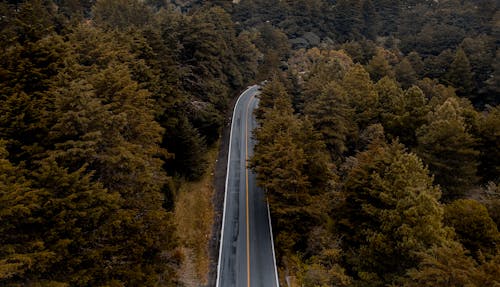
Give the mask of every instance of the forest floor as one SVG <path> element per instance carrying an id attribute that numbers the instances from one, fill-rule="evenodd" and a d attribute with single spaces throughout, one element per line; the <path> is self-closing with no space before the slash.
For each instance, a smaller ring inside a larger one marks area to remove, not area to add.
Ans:
<path id="1" fill-rule="evenodd" d="M 207 159 L 209 163 L 209 167 L 202 178 L 195 182 L 183 182 L 180 186 L 177 198 L 175 210 L 175 217 L 181 248 L 184 258 L 179 274 L 181 282 L 187 287 L 194 287 L 203 286 L 208 284 L 208 276 L 210 265 L 209 245 L 214 219 L 214 208 L 212 202 L 214 191 L 213 183 L 215 163 L 218 151 L 217 146 L 208 152 Z"/>

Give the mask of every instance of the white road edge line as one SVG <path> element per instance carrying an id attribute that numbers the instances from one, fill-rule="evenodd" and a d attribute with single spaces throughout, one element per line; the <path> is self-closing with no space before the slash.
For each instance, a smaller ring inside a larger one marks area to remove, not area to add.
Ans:
<path id="1" fill-rule="evenodd" d="M 276 279 L 276 286 L 279 287 L 279 280 L 278 276 L 276 260 L 274 244 L 272 226 L 271 222 L 271 218 L 270 211 L 269 202 L 267 202 L 268 216 L 269 222 L 270 234 L 272 246 L 273 259 L 275 271 Z M 266 201 L 268 201 L 267 198 Z"/>
<path id="2" fill-rule="evenodd" d="M 232 137 L 233 131 L 233 127 L 235 115 L 235 111 L 241 98 L 250 90 L 257 85 L 254 85 L 247 88 L 238 98 L 235 104 L 233 109 L 233 113 L 231 121 L 230 132 L 229 147 L 228 154 L 228 158 L 226 170 L 225 193 L 224 198 L 223 215 L 221 227 L 221 236 L 219 250 L 219 256 L 217 270 L 217 274 L 216 287 L 219 287 L 220 274 L 222 251 L 222 247 L 224 235 L 224 228 L 226 212 L 226 205 L 228 185 L 229 171 L 231 152 Z"/>

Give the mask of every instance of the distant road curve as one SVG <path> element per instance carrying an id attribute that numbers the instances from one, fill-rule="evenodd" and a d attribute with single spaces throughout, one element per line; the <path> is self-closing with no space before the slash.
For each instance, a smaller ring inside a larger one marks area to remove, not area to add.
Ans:
<path id="1" fill-rule="evenodd" d="M 253 153 L 255 143 L 252 137 L 252 131 L 257 125 L 253 113 L 259 104 L 256 96 L 259 92 L 259 85 L 253 85 L 240 95 L 234 108 L 231 126 L 229 150 L 225 189 L 224 210 L 223 214 L 216 287 L 279 287 L 269 210 L 263 190 L 257 187 L 255 176 L 247 167 L 247 161 Z"/>

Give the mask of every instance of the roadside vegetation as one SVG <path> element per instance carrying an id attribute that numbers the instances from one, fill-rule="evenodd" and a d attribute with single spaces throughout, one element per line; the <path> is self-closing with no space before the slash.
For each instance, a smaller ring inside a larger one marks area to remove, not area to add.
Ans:
<path id="1" fill-rule="evenodd" d="M 236 31 L 229 14 L 219 7 L 205 7 L 189 14 L 183 13 L 170 4 L 128 0 L 70 1 L 29 0 L 25 1 L 1 1 L 0 9 L 0 157 L 0 286 L 180 286 L 179 271 L 184 262 L 193 262 L 195 273 L 201 281 L 206 280 L 206 244 L 211 216 L 205 216 L 210 208 L 210 179 L 204 176 L 208 171 L 207 150 L 215 149 L 230 96 L 254 76 L 256 69 L 255 55 L 258 51 L 247 36 Z M 183 209 L 195 208 L 206 222 L 201 222 Z M 194 195 L 205 196 L 196 202 Z M 193 238 L 186 237 L 191 230 Z"/>
<path id="2" fill-rule="evenodd" d="M 268 1 L 242 1 L 235 14 L 244 26 L 259 26 L 260 20 L 286 34 L 293 49 L 284 58 L 260 96 L 260 106 L 256 113 L 261 126 L 254 132 L 258 142 L 252 162 L 259 183 L 267 192 L 270 203 L 281 283 L 294 282 L 299 286 L 493 286 L 500 284 L 500 257 L 498 224 L 500 125 L 498 67 L 498 7 L 491 1 Z"/>
<path id="3" fill-rule="evenodd" d="M 174 216 L 179 237 L 179 240 L 184 259 L 180 271 L 180 280 L 187 286 L 206 286 L 208 282 L 209 265 L 210 261 L 208 245 L 209 240 L 212 235 L 212 229 L 214 222 L 214 208 L 212 200 L 214 195 L 213 179 L 215 164 L 218 149 L 212 148 L 207 155 L 209 166 L 203 176 L 198 180 L 190 182 L 188 181 L 181 181 L 178 190 Z"/>
<path id="4" fill-rule="evenodd" d="M 284 286 L 287 278 L 301 286 L 494 286 L 500 285 L 500 162 L 500 63 L 499 56 L 500 14 L 496 0 L 404 0 L 242 0 L 238 1 L 156 0 L 29 0 L 0 2 L 0 234 L 0 286 L 197 286 L 209 282 L 207 248 L 213 221 L 212 189 L 213 164 L 231 98 L 248 84 L 268 80 L 261 95 L 257 116 L 261 126 L 254 134 L 259 141 L 252 164 L 270 201 L 280 278 Z"/>

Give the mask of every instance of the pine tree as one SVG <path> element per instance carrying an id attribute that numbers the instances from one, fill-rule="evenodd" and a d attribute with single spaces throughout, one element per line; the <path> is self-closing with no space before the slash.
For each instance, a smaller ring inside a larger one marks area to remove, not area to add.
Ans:
<path id="1" fill-rule="evenodd" d="M 372 81 L 376 82 L 380 80 L 382 78 L 386 76 L 392 78 L 394 77 L 394 73 L 392 69 L 387 60 L 386 60 L 382 51 L 378 51 L 376 55 L 372 57 L 367 66 L 366 69 L 370 74 Z"/>
<path id="2" fill-rule="evenodd" d="M 5 44 L 13 44 L 17 42 L 23 46 L 40 40 L 49 35 L 53 32 L 56 25 L 56 14 L 51 1 L 35 0 L 29 0 L 31 1 L 16 2 L 17 5 L 8 6 L 4 9 L 9 10 L 5 16 L 7 20 L 7 25 L 6 30 L 11 33 Z"/>
<path id="3" fill-rule="evenodd" d="M 278 254 L 286 254 L 295 249 L 297 244 L 304 240 L 304 234 L 308 232 L 305 223 L 311 221 L 304 209 L 310 204 L 309 188 L 311 184 L 305 172 L 307 159 L 302 148 L 294 139 L 294 133 L 298 133 L 299 125 L 298 121 L 293 115 L 284 113 L 273 109 L 266 114 L 266 124 L 256 131 L 255 136 L 259 143 L 255 148 L 255 154 L 251 163 L 257 175 L 257 182 L 266 192 L 271 208 L 273 219 L 276 223 L 273 227 L 277 230 L 276 245 L 279 246 Z"/>
<path id="4" fill-rule="evenodd" d="M 342 41 L 349 39 L 359 39 L 363 30 L 364 18 L 363 20 L 362 10 L 363 2 L 360 0 L 349 1 L 347 0 L 340 0 L 335 3 L 334 9 L 336 33 L 338 33 L 337 37 Z"/>
<path id="5" fill-rule="evenodd" d="M 349 173 L 344 186 L 345 202 L 334 213 L 338 214 L 337 225 L 338 231 L 345 235 L 343 246 L 347 262 L 362 286 L 383 286 L 405 273 L 408 268 L 416 267 L 419 261 L 415 254 L 443 241 L 446 234 L 441 222 L 443 210 L 438 201 L 440 194 L 439 189 L 432 185 L 432 178 L 420 159 L 414 154 L 405 152 L 401 144 L 395 143 L 388 145 L 380 141 L 373 141 L 368 150 L 357 155 L 357 163 Z"/>
<path id="6" fill-rule="evenodd" d="M 500 92 L 500 65 L 498 59 L 500 59 L 500 51 L 498 50 L 497 49 L 496 54 L 491 64 L 491 67 L 493 71 L 493 75 L 486 81 L 487 87 L 490 92 L 495 95 L 498 95 Z M 491 100 L 492 103 L 497 104 L 499 103 L 498 98 L 497 96 L 496 98 L 492 99 Z"/>
<path id="7" fill-rule="evenodd" d="M 110 279 L 102 267 L 109 264 L 109 251 L 117 247 L 108 243 L 115 235 L 105 228 L 109 224 L 113 213 L 117 211 L 122 199 L 118 193 L 105 190 L 100 183 L 93 182 L 90 174 L 86 174 L 84 166 L 75 172 L 71 172 L 59 166 L 56 162 L 49 158 L 40 162 L 36 170 L 29 173 L 25 170 L 10 164 L 6 159 L 6 153 L 3 148 L 1 166 L 3 177 L 1 181 L 2 223 L 0 240 L 2 244 L 0 264 L 0 277 L 2 282 L 13 284 L 26 284 L 31 281 L 52 284 L 68 284 L 76 286 L 98 285 L 106 283 Z"/>
<path id="8" fill-rule="evenodd" d="M 412 86 L 403 93 L 403 103 L 405 111 L 397 120 L 399 126 L 396 129 L 395 133 L 403 144 L 404 144 L 408 147 L 413 147 L 417 145 L 416 130 L 426 123 L 426 116 L 429 110 L 426 99 L 421 89 L 416 86 Z"/>
<path id="9" fill-rule="evenodd" d="M 53 278 L 71 285 L 81 286 L 105 284 L 112 280 L 102 266 L 112 264 L 111 252 L 119 247 L 114 243 L 110 243 L 116 235 L 109 229 L 109 225 L 116 224 L 117 220 L 112 217 L 118 212 L 123 200 L 117 192 L 106 189 L 100 183 L 92 181 L 92 174 L 87 173 L 85 165 L 73 172 L 60 166 L 51 157 L 42 161 L 34 174 L 34 185 L 44 192 L 42 197 L 43 205 L 37 213 L 40 221 L 38 228 L 34 228 L 35 232 L 34 237 L 42 241 L 47 250 L 55 255 L 45 268 L 36 270 L 21 280 L 25 282 L 31 279 L 49 279 Z"/>
<path id="10" fill-rule="evenodd" d="M 500 241 L 500 235 L 495 224 L 489 215 L 485 206 L 475 200 L 467 199 L 459 199 L 445 206 L 444 223 L 449 226 L 453 227 L 457 235 L 459 240 L 467 250 L 477 258 L 481 256 L 491 257 L 498 253 L 497 247 Z"/>
<path id="11" fill-rule="evenodd" d="M 404 89 L 408 88 L 412 85 L 417 81 L 417 75 L 411 64 L 408 59 L 404 58 L 402 61 L 395 66 L 394 70 L 396 77 L 397 81 L 401 84 Z"/>
<path id="12" fill-rule="evenodd" d="M 0 242 L 0 282 L 11 282 L 26 277 L 27 273 L 34 272 L 36 268 L 44 269 L 55 256 L 54 252 L 47 250 L 41 238 L 34 236 L 34 228 L 44 220 L 37 216 L 37 212 L 42 208 L 43 202 L 41 197 L 43 193 L 35 188 L 31 187 L 32 183 L 25 176 L 27 171 L 12 164 L 8 159 L 8 153 L 5 148 L 5 142 L 1 141 L 0 146 Z"/>
<path id="13" fill-rule="evenodd" d="M 68 54 L 68 46 L 60 36 L 49 36 L 34 43 L 28 43 L 23 46 L 13 46 L 0 61 L 0 72 L 2 79 L 0 86 L 0 94 L 2 94 L 0 109 L 0 137 L 8 141 L 7 146 L 9 157 L 15 163 L 22 161 L 30 162 L 46 148 L 47 127 L 53 119 L 47 113 L 51 108 L 53 99 L 46 91 L 52 86 L 58 71 L 66 66 L 64 61 Z"/>
<path id="14" fill-rule="evenodd" d="M 434 246 L 427 251 L 420 253 L 422 260 L 417 268 L 409 270 L 408 275 L 409 278 L 401 285 L 410 287 L 415 286 L 476 286 L 474 278 L 479 272 L 477 265 L 472 258 L 468 257 L 467 253 L 459 243 L 453 241 Z"/>
<path id="15" fill-rule="evenodd" d="M 422 60 L 422 59 L 418 53 L 414 51 L 413 51 L 409 53 L 406 58 L 409 62 L 411 65 L 417 76 L 418 77 L 419 77 L 423 76 L 424 70 L 424 63 Z"/>
<path id="16" fill-rule="evenodd" d="M 474 88 L 473 76 L 470 63 L 463 49 L 459 48 L 456 52 L 454 59 L 449 68 L 445 76 L 446 81 L 457 88 L 457 95 L 471 97 L 471 93 Z"/>
<path id="17" fill-rule="evenodd" d="M 499 262 L 500 264 L 500 256 L 498 255 L 490 260 L 483 260 L 480 265 L 470 257 L 466 250 L 458 242 L 452 241 L 448 241 L 442 244 L 434 246 L 427 251 L 419 254 L 421 258 L 421 262 L 417 268 L 409 270 L 405 279 L 401 280 L 398 286 L 412 287 L 421 286 L 495 286 L 500 284 L 498 277 L 500 274 Z"/>
<path id="18" fill-rule="evenodd" d="M 378 35 L 380 23 L 379 16 L 376 11 L 375 7 L 371 0 L 364 0 L 362 4 L 362 8 L 363 24 L 364 26 L 362 30 L 362 34 L 367 38 L 373 40 Z"/>
<path id="19" fill-rule="evenodd" d="M 258 185 L 264 188 L 267 193 L 273 219 L 276 223 L 277 239 L 278 253 L 282 256 L 306 249 L 308 234 L 321 217 L 321 213 L 326 202 L 325 193 L 330 188 L 333 177 L 328 159 L 325 155 L 325 147 L 320 138 L 319 134 L 313 130 L 312 126 L 307 120 L 303 121 L 297 118 L 293 113 L 290 99 L 286 93 L 282 93 L 273 99 L 272 108 L 267 108 L 261 120 L 262 126 L 255 131 L 255 137 L 258 143 L 255 148 L 255 154 L 251 161 L 251 166 L 256 172 Z M 279 83 L 270 84 L 277 88 L 281 87 Z"/>
<path id="20" fill-rule="evenodd" d="M 480 152 L 480 164 L 478 170 L 478 175 L 482 177 L 483 182 L 491 181 L 498 182 L 499 179 L 500 169 L 500 106 L 491 108 L 481 117 L 480 128 L 479 148 Z"/>
<path id="21" fill-rule="evenodd" d="M 353 110 L 349 107 L 347 94 L 343 88 L 335 82 L 331 82 L 316 99 L 312 99 L 306 102 L 304 110 L 304 114 L 309 117 L 315 129 L 321 133 L 323 140 L 333 159 L 337 161 L 343 158 L 344 153 L 348 151 L 349 141 L 351 135 L 356 132 L 356 127 L 352 125 Z"/>
<path id="22" fill-rule="evenodd" d="M 478 162 L 477 161 L 478 152 L 474 149 L 476 141 L 471 134 L 467 131 L 464 118 L 462 114 L 462 110 L 456 98 L 449 98 L 441 105 L 436 108 L 428 114 L 428 124 L 422 126 L 417 132 L 418 145 L 417 152 L 419 155 L 429 167 L 430 171 L 434 174 L 436 183 L 442 186 L 443 194 L 443 199 L 448 200 L 464 196 L 469 189 L 477 180 L 476 174 Z"/>
<path id="23" fill-rule="evenodd" d="M 47 140 L 52 145 L 43 154 L 57 166 L 71 175 L 77 173 L 121 198 L 116 209 L 99 228 L 105 234 L 100 237 L 103 255 L 97 253 L 91 256 L 100 256 L 101 260 L 87 260 L 96 264 L 89 267 L 90 271 L 78 266 L 72 271 L 67 271 L 65 276 L 61 273 L 60 278 L 79 277 L 95 284 L 76 280 L 74 285 L 118 284 L 125 282 L 132 285 L 154 285 L 158 280 L 158 275 L 166 272 L 173 275 L 167 281 L 172 283 L 175 279 L 170 265 L 174 259 L 164 257 L 176 247 L 174 231 L 169 214 L 162 208 L 163 200 L 161 191 L 166 181 L 160 157 L 166 153 L 159 146 L 163 130 L 154 120 L 155 114 L 150 93 L 133 80 L 130 67 L 134 67 L 133 57 L 118 46 L 112 40 L 105 45 L 93 36 L 103 32 L 81 27 L 68 37 L 74 48 L 73 54 L 66 59 L 68 67 L 62 70 L 48 93 L 54 99 L 50 116 L 55 119 L 50 125 Z M 43 171 L 37 181 L 48 182 Z M 126 62 L 118 63 L 121 52 Z M 81 270 L 89 275 L 78 275 Z M 75 241 L 77 247 L 84 244 Z M 52 188 L 58 188 L 57 181 Z M 70 239 L 78 235 L 70 234 Z"/>
<path id="24" fill-rule="evenodd" d="M 170 174 L 184 177 L 190 180 L 199 179 L 204 174 L 207 164 L 205 159 L 206 155 L 206 151 L 205 140 L 186 118 L 181 118 L 177 120 L 177 124 L 172 126 L 173 129 L 164 136 L 164 144 L 168 151 L 174 155 L 172 157 L 167 159 L 165 163 L 165 168 Z"/>
<path id="25" fill-rule="evenodd" d="M 377 114 L 376 108 L 378 104 L 378 96 L 369 75 L 361 65 L 357 64 L 350 70 L 346 73 L 341 83 L 342 86 L 347 93 L 350 106 L 354 109 L 355 113 L 354 119 L 360 129 L 364 129 L 373 121 Z"/>
<path id="26" fill-rule="evenodd" d="M 389 138 L 396 138 L 399 134 L 399 130 L 401 126 L 399 119 L 405 112 L 405 107 L 403 95 L 403 91 L 395 80 L 388 77 L 384 77 L 376 83 L 375 88 L 379 96 L 379 103 L 378 107 L 379 115 L 379 121 L 383 126 L 386 133 Z"/>
<path id="27" fill-rule="evenodd" d="M 278 77 L 273 77 L 272 80 L 267 83 L 262 90 L 262 92 L 258 95 L 259 99 L 259 108 L 255 112 L 257 119 L 262 120 L 266 117 L 267 112 L 273 109 L 287 110 L 286 113 L 293 113 L 293 110 L 290 104 L 286 102 L 291 100 L 290 99 L 285 87 Z"/>
<path id="28" fill-rule="evenodd" d="M 121 0 L 117 1 L 103 0 L 97 0 L 92 8 L 93 19 L 99 27 L 109 28 L 126 31 L 132 28 L 141 28 L 150 23 L 153 14 L 151 9 L 144 1 L 130 0 Z"/>

